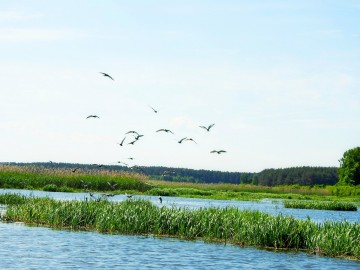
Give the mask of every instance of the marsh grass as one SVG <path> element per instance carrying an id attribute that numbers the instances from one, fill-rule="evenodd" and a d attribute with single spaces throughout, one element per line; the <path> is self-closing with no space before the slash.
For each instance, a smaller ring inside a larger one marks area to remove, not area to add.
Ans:
<path id="1" fill-rule="evenodd" d="M 283 202 L 285 208 L 309 209 L 324 210 L 346 211 L 357 211 L 357 207 L 354 203 L 337 201 L 299 201 L 297 200 L 289 201 L 288 200 Z"/>
<path id="2" fill-rule="evenodd" d="M 39 166 L 27 166 L 5 165 L 0 165 L 0 188 L 34 189 L 42 189 L 48 191 L 67 191 L 67 192 L 79 190 L 113 191 L 130 190 L 136 190 L 142 192 L 149 190 L 152 187 L 144 181 L 146 181 L 146 176 L 136 173 L 120 172 L 105 170 L 90 169 L 86 170 L 78 169 L 74 174 L 71 169 L 64 169 L 50 168 Z M 108 182 L 112 184 L 116 184 L 116 188 L 112 189 Z M 84 185 L 86 183 L 86 188 Z"/>
<path id="3" fill-rule="evenodd" d="M 208 208 L 192 210 L 186 208 L 168 207 L 158 207 L 146 200 L 129 200 L 121 202 L 111 202 L 104 200 L 99 202 L 93 201 L 58 201 L 47 198 L 28 198 L 24 204 L 9 205 L 3 219 L 10 222 L 20 221 L 27 223 L 62 228 L 94 230 L 105 233 L 138 234 L 178 237 L 186 239 L 201 239 L 207 241 L 230 243 L 245 246 L 255 246 L 265 248 L 295 250 L 301 250 L 312 253 L 335 257 L 349 257 L 360 260 L 360 223 L 338 222 L 327 222 L 319 224 L 306 220 L 300 220 L 287 216 L 275 216 L 257 211 L 241 210 L 232 207 L 224 208 Z"/>
<path id="4" fill-rule="evenodd" d="M 27 197 L 23 195 L 14 193 L 3 193 L 5 194 L 0 194 L 0 204 L 4 204 L 8 205 L 15 204 L 21 204 L 26 202 Z"/>

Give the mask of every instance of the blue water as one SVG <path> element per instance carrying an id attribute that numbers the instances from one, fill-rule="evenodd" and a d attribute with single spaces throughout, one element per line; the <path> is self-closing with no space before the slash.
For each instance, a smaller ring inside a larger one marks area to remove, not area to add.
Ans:
<path id="1" fill-rule="evenodd" d="M 343 259 L 328 258 L 308 254 L 301 252 L 276 252 L 256 249 L 251 247 L 243 248 L 237 246 L 218 244 L 205 243 L 201 241 L 187 241 L 171 238 L 103 234 L 92 232 L 61 230 L 56 230 L 47 228 L 26 226 L 21 223 L 0 223 L 0 269 L 218 269 L 328 269 L 345 270 L 360 269 L 360 262 Z M 341 220 L 345 219 L 355 222 L 359 222 L 359 212 L 314 211 L 308 211 L 304 214 L 299 210 L 282 208 L 282 204 L 266 200 L 259 203 L 253 202 L 221 201 L 164 197 L 163 205 L 194 208 L 214 206 L 223 207 L 231 205 L 246 209 L 255 209 L 275 214 L 281 213 L 293 215 L 300 218 L 304 218 L 308 215 L 313 219 L 318 221 L 331 220 Z M 48 196 L 63 200 L 84 199 L 89 194 L 73 193 L 57 193 L 34 191 L 33 196 Z M 30 194 L 32 191 L 8 190 L 0 190 L 0 193 L 11 192 Z M 125 200 L 127 196 L 115 196 L 110 199 L 117 201 Z M 145 197 L 159 205 L 158 197 Z"/>

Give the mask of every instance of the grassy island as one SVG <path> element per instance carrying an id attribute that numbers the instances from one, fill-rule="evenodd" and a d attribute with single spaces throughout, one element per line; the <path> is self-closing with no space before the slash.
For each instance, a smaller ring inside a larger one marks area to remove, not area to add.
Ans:
<path id="1" fill-rule="evenodd" d="M 224 208 L 210 208 L 194 210 L 172 207 L 159 207 L 146 200 L 129 200 L 121 202 L 110 202 L 106 200 L 96 201 L 92 200 L 84 201 L 58 201 L 53 199 L 30 197 L 24 200 L 12 198 L 13 204 L 9 204 L 2 218 L 3 221 L 12 222 L 23 222 L 30 224 L 60 228 L 66 228 L 80 230 L 91 230 L 104 233 L 152 235 L 177 237 L 187 239 L 200 239 L 206 241 L 229 243 L 242 246 L 253 246 L 264 248 L 306 251 L 310 253 L 334 257 L 346 257 L 360 260 L 360 224 L 345 222 L 327 222 L 318 224 L 308 220 L 302 220 L 280 215 L 275 216 L 257 211 L 241 210 L 232 207 Z"/>

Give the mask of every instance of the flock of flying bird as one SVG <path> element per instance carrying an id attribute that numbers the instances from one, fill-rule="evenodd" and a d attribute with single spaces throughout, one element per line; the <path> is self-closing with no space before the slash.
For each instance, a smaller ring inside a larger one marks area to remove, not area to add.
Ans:
<path id="1" fill-rule="evenodd" d="M 140 138 L 144 136 L 144 135 L 138 133 L 137 131 L 132 130 L 125 133 L 125 136 L 120 143 L 117 144 L 120 146 L 124 146 L 125 141 L 127 137 L 130 133 L 133 137 L 133 139 L 129 142 L 126 144 L 130 145 L 134 145 Z M 192 138 L 184 137 L 179 140 L 178 143 L 181 144 L 186 141 L 190 141 L 196 144 L 198 143 Z M 208 126 L 198 126 L 208 132 L 213 128 L 215 124 L 212 124 Z M 156 132 L 162 132 L 174 134 L 170 129 L 163 128 L 161 129 L 156 130 Z M 228 152 L 224 150 L 213 150 L 209 153 L 213 153 L 222 154 Z M 99 119 L 101 118 L 97 115 L 90 115 L 85 118 L 88 119 Z M 114 80 L 114 78 L 108 74 L 103 72 L 100 72 L 103 76 L 108 78 L 112 80 Z M 109 186 L 114 190 L 116 188 L 116 184 L 112 184 L 108 182 Z M 114 196 L 114 194 L 102 194 L 101 193 L 102 197 L 107 197 Z M 83 181 L 83 186 L 85 190 L 87 190 L 89 184 L 84 182 Z M 151 106 L 149 104 L 149 106 L 155 114 L 159 112 Z M 94 199 L 99 200 L 99 198 L 95 198 L 94 194 L 90 192 L 90 197 Z M 119 164 L 124 164 L 122 165 L 128 166 L 128 164 L 120 161 L 116 162 Z M 92 165 L 97 165 L 99 167 L 105 166 L 100 164 L 94 164 Z M 78 168 L 76 168 L 71 171 L 75 173 Z M 133 195 L 127 195 L 128 198 L 131 199 Z M 130 168 L 135 168 L 140 167 L 135 165 Z M 160 203 L 162 203 L 162 199 L 160 196 L 159 199 Z M 130 158 L 128 159 L 132 159 L 134 158 Z"/>

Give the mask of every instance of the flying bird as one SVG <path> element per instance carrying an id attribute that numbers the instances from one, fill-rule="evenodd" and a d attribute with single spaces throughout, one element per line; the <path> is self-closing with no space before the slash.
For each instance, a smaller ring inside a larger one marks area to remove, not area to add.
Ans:
<path id="1" fill-rule="evenodd" d="M 123 144 L 125 140 L 126 137 L 124 137 L 122 141 L 120 142 L 122 143 L 117 143 L 121 146 L 123 146 Z"/>
<path id="2" fill-rule="evenodd" d="M 119 164 L 125 164 L 123 165 L 128 166 L 128 164 L 120 161 L 116 162 Z"/>
<path id="3" fill-rule="evenodd" d="M 197 144 L 195 140 L 191 138 L 187 138 L 184 140 L 191 141 Z"/>
<path id="4" fill-rule="evenodd" d="M 135 143 L 136 142 L 137 142 L 136 138 L 135 140 L 127 144 L 131 144 L 134 145 Z"/>
<path id="5" fill-rule="evenodd" d="M 155 113 L 159 112 L 153 108 L 153 107 L 149 105 L 149 106 L 154 112 Z"/>
<path id="6" fill-rule="evenodd" d="M 208 131 L 209 133 L 210 129 L 216 124 L 212 124 L 207 127 L 203 126 L 199 126 L 199 127 L 204 129 Z"/>
<path id="7" fill-rule="evenodd" d="M 178 141 L 179 145 L 180 144 L 185 140 L 188 138 L 186 137 L 183 138 Z"/>
<path id="8" fill-rule="evenodd" d="M 159 198 L 160 204 L 162 204 L 162 197 L 161 196 L 157 197 Z"/>
<path id="9" fill-rule="evenodd" d="M 138 140 L 145 135 L 136 134 L 138 135 L 136 136 L 135 137 L 136 142 Z"/>
<path id="10" fill-rule="evenodd" d="M 130 134 L 131 133 L 139 135 L 139 133 L 135 131 L 129 131 L 124 134 Z"/>
<path id="11" fill-rule="evenodd" d="M 99 116 L 95 115 L 90 115 L 86 117 L 86 119 L 93 118 L 101 118 Z"/>
<path id="12" fill-rule="evenodd" d="M 72 172 L 74 173 L 79 169 L 81 168 L 77 167 L 73 169 Z"/>
<path id="13" fill-rule="evenodd" d="M 217 153 L 218 154 L 225 153 L 228 151 L 222 150 L 213 150 L 209 153 Z"/>
<path id="14" fill-rule="evenodd" d="M 169 132 L 173 134 L 174 134 L 171 130 L 167 129 L 160 129 L 155 132 L 158 132 L 163 131 L 168 133 Z"/>
<path id="15" fill-rule="evenodd" d="M 114 80 L 110 75 L 106 73 L 101 72 L 99 73 L 103 74 L 103 76 L 107 77 L 113 80 Z"/>

